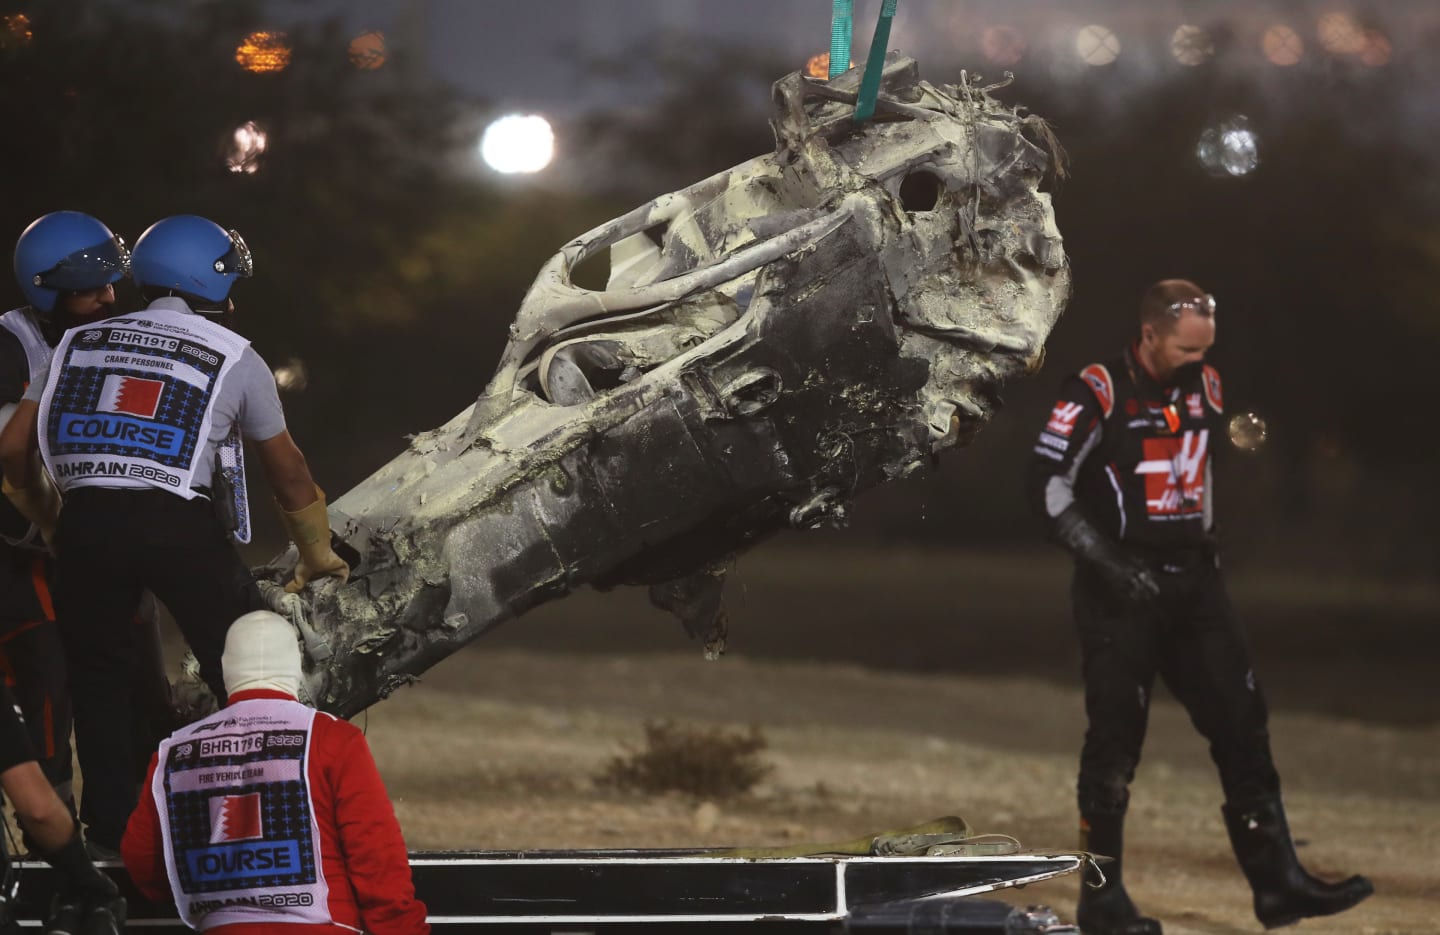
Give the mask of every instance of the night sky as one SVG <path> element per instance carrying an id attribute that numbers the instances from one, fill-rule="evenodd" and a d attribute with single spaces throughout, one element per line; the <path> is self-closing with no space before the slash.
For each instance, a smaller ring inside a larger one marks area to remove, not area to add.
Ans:
<path id="1" fill-rule="evenodd" d="M 271 0 L 278 16 L 310 18 L 338 15 L 357 27 L 384 29 L 391 37 L 421 44 L 433 73 L 465 90 L 516 107 L 543 107 L 558 111 L 595 102 L 595 89 L 577 80 L 576 60 L 613 53 L 644 37 L 665 34 L 720 43 L 738 42 L 772 50 L 801 60 L 828 47 L 830 0 L 537 0 L 527 3 L 457 0 Z M 889 44 L 949 73 L 961 67 L 999 72 L 979 51 L 974 37 L 987 27 L 1011 27 L 1023 34 L 1030 55 L 1012 68 L 1023 76 L 1041 50 L 1070 45 L 1075 29 L 1094 22 L 1113 29 L 1123 44 L 1114 71 L 1126 81 L 1144 80 L 1170 61 L 1165 41 L 1172 29 L 1186 23 L 1238 32 L 1236 46 L 1258 45 L 1248 33 L 1269 24 L 1288 24 L 1310 40 L 1305 52 L 1315 54 L 1316 20 L 1327 12 L 1344 11 L 1382 31 L 1393 47 L 1395 59 L 1435 59 L 1427 53 L 1440 26 L 1440 5 L 1426 0 L 1369 0 L 1363 3 L 1323 3 L 1316 0 L 1273 0 L 1267 3 L 1226 0 L 901 0 Z M 855 0 L 853 56 L 862 61 L 879 13 L 880 0 Z M 1432 108 L 1438 83 L 1416 87 L 1416 110 Z M 1242 68 L 1259 63 L 1252 48 L 1229 53 Z"/>

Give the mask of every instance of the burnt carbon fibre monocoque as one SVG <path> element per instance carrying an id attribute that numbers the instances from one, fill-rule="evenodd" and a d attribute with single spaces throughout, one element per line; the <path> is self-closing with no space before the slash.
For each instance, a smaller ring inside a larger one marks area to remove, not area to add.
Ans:
<path id="1" fill-rule="evenodd" d="M 723 646 L 725 622 L 719 593 L 735 555 L 771 532 L 839 520 L 849 500 L 867 488 L 919 471 L 942 449 L 966 444 L 995 412 L 1001 383 L 1039 367 L 1044 341 L 1067 300 L 1071 276 L 1043 179 L 1058 170 L 1059 150 L 1043 121 L 1000 104 L 966 75 L 956 87 L 921 82 L 915 62 L 894 52 L 886 62 L 876 115 L 862 124 L 853 119 L 858 69 L 824 83 L 793 73 L 774 85 L 776 151 L 646 204 L 575 239 L 544 265 L 518 313 L 497 372 L 474 405 L 438 429 L 420 434 L 394 460 L 332 503 L 331 528 L 359 555 L 348 584 L 322 578 L 296 597 L 265 586 L 271 604 L 299 623 L 306 642 L 308 690 L 319 707 L 346 717 L 368 706 L 495 625 L 583 585 L 641 584 L 714 653 Z M 603 249 L 610 250 L 611 278 L 604 292 L 580 289 L 569 282 L 572 268 Z M 296 561 L 293 548 L 263 570 L 268 582 L 283 582 Z"/>

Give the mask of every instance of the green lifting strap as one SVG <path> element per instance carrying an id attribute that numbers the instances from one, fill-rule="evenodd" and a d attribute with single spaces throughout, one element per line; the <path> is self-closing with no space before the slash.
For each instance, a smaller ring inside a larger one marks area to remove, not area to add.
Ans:
<path id="1" fill-rule="evenodd" d="M 854 120 L 858 123 L 866 121 L 873 115 L 887 51 L 891 26 L 898 4 L 898 0 L 884 0 L 879 19 L 871 44 L 857 100 Z"/>
<path id="2" fill-rule="evenodd" d="M 833 0 L 830 49 L 829 56 L 828 77 L 833 78 L 849 69 L 852 43 L 853 17 L 853 0 Z"/>

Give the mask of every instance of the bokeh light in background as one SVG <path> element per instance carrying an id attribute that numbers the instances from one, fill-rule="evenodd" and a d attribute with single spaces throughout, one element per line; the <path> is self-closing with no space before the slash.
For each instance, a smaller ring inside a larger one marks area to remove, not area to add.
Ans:
<path id="1" fill-rule="evenodd" d="M 981 50 L 988 61 L 1000 66 L 1011 66 L 1021 61 L 1027 50 L 1027 45 L 1023 35 L 1016 28 L 1001 25 L 989 27 L 984 30 L 981 36 Z"/>
<path id="2" fill-rule="evenodd" d="M 16 47 L 27 44 L 33 39 L 30 19 L 24 13 L 15 13 L 3 16 L 0 20 L 0 48 L 7 48 Z"/>
<path id="3" fill-rule="evenodd" d="M 1283 67 L 1293 66 L 1302 60 L 1304 52 L 1304 42 L 1295 30 L 1282 23 L 1269 26 L 1263 35 L 1261 43 L 1263 54 L 1270 63 Z"/>
<path id="4" fill-rule="evenodd" d="M 1204 28 L 1194 25 L 1180 25 L 1171 37 L 1170 52 L 1179 64 L 1187 66 L 1197 66 L 1209 59 L 1214 53 L 1214 43 L 1210 35 Z"/>
<path id="5" fill-rule="evenodd" d="M 1103 66 L 1113 63 L 1118 57 L 1121 51 L 1121 43 L 1114 31 L 1104 25 L 1092 24 L 1079 29 L 1075 39 L 1075 51 L 1082 61 L 1091 66 Z"/>
<path id="6" fill-rule="evenodd" d="M 1364 32 L 1349 14 L 1341 12 L 1330 12 L 1321 16 L 1317 22 L 1317 37 L 1321 47 L 1332 54 L 1341 55 L 1351 55 L 1358 54 L 1364 50 L 1366 39 Z"/>
<path id="7" fill-rule="evenodd" d="M 1365 33 L 1365 43 L 1358 55 L 1360 62 L 1369 67 L 1381 67 L 1389 64 L 1392 52 L 1392 46 L 1390 40 L 1383 34 L 1377 31 L 1372 30 Z"/>
<path id="8" fill-rule="evenodd" d="M 299 393 L 304 391 L 308 384 L 308 373 L 303 361 L 295 357 L 290 357 L 274 368 L 273 374 L 278 391 L 286 393 Z"/>
<path id="9" fill-rule="evenodd" d="M 1338 56 L 1352 56 L 1366 67 L 1380 67 L 1389 64 L 1392 56 L 1392 45 L 1388 36 L 1378 30 L 1364 28 L 1349 14 L 1342 12 L 1331 12 L 1323 15 L 1317 21 L 1316 31 L 1319 44 L 1325 51 Z"/>
<path id="10" fill-rule="evenodd" d="M 375 29 L 356 36 L 350 43 L 348 52 L 350 63 L 359 70 L 374 70 L 383 66 L 386 59 L 386 46 L 384 33 Z"/>
<path id="11" fill-rule="evenodd" d="M 486 128 L 480 142 L 481 157 L 489 167 L 503 174 L 521 174 L 538 172 L 549 164 L 554 154 L 554 136 L 550 124 L 544 117 L 533 114 L 512 114 L 497 119 Z"/>
<path id="12" fill-rule="evenodd" d="M 1264 445 L 1269 435 L 1265 419 L 1254 411 L 1232 416 L 1228 424 L 1228 433 L 1233 446 L 1240 450 L 1250 452 L 1256 451 Z"/>
<path id="13" fill-rule="evenodd" d="M 1207 172 L 1216 177 L 1238 177 L 1248 175 L 1259 166 L 1259 140 L 1246 115 L 1236 114 L 1206 128 L 1202 133 L 1196 148 L 1196 157 Z"/>
<path id="14" fill-rule="evenodd" d="M 256 31 L 247 36 L 236 49 L 235 59 L 244 69 L 253 73 L 274 73 L 282 71 L 290 65 L 292 52 L 285 33 L 274 31 Z"/>
<path id="15" fill-rule="evenodd" d="M 227 165 L 232 172 L 252 174 L 258 171 L 260 158 L 268 147 L 268 135 L 264 129 L 254 121 L 248 121 L 234 130 L 227 147 L 226 159 Z"/>

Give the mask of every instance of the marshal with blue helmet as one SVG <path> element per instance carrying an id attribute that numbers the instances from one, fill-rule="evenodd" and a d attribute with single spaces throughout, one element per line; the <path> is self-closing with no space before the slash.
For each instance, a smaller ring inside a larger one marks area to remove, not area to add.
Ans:
<path id="1" fill-rule="evenodd" d="M 126 276 L 130 258 L 123 241 L 99 220 L 85 213 L 67 210 L 49 213 L 35 220 L 21 235 L 15 249 L 14 266 L 17 282 L 31 307 L 46 316 L 54 310 L 61 293 L 84 291 L 115 283 Z"/>
<path id="2" fill-rule="evenodd" d="M 144 232 L 137 242 L 131 262 L 132 279 L 152 299 L 156 293 L 171 293 L 187 299 L 192 309 L 202 312 L 223 311 L 235 281 L 253 275 L 253 259 L 243 239 L 235 230 L 226 230 L 208 219 L 192 215 L 178 215 L 157 222 Z"/>

